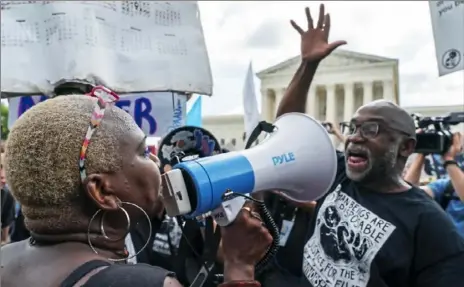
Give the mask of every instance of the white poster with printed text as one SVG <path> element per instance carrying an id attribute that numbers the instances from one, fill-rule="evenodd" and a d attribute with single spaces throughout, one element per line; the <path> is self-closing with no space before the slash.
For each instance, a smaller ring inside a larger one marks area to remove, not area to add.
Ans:
<path id="1" fill-rule="evenodd" d="M 50 95 L 56 83 L 71 79 L 86 80 L 92 83 L 104 85 L 120 93 L 155 91 L 167 91 L 190 92 L 205 95 L 212 95 L 212 76 L 197 1 L 5 1 L 1 0 L 1 91 L 26 95 L 43 94 Z"/>
<path id="2" fill-rule="evenodd" d="M 437 60 L 439 76 L 443 76 L 460 70 L 464 70 L 464 1 L 429 1 L 429 5 Z"/>
<path id="3" fill-rule="evenodd" d="M 315 287 L 351 286 L 366 287 L 369 281 L 371 264 L 377 254 L 395 229 L 393 225 L 362 206 L 345 193 L 341 192 L 339 186 L 337 190 L 328 195 L 317 214 L 315 230 L 312 236 L 304 247 L 303 266 L 303 272 L 310 283 Z"/>
<path id="4" fill-rule="evenodd" d="M 135 94 L 121 95 L 119 100 L 115 105 L 129 113 L 137 124 L 148 137 L 162 137 L 172 130 L 181 126 L 185 125 L 186 111 L 186 96 L 179 94 L 168 92 L 160 92 L 156 93 L 139 93 Z M 9 99 L 9 109 L 8 126 L 10 129 L 16 120 L 29 109 L 35 105 L 50 98 L 43 96 L 23 96 Z"/>

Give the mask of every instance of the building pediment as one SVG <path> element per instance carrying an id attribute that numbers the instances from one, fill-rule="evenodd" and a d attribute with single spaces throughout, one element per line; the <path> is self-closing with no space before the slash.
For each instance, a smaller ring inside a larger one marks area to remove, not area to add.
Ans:
<path id="1" fill-rule="evenodd" d="M 322 61 L 319 67 L 323 69 L 326 68 L 344 67 L 351 66 L 359 66 L 379 63 L 392 62 L 398 61 L 395 59 L 377 56 L 355 52 L 344 50 L 335 50 L 332 54 Z M 297 70 L 301 60 L 301 56 L 297 56 L 289 59 L 271 67 L 257 73 L 257 77 L 261 79 L 267 76 L 269 76 L 287 71 L 292 71 L 292 73 Z"/>

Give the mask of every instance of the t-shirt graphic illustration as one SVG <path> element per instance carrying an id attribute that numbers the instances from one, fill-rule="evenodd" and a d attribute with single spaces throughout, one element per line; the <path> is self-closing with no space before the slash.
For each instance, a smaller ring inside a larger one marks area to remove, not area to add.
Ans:
<path id="1" fill-rule="evenodd" d="M 336 190 L 327 196 L 320 208 L 317 215 L 314 233 L 304 247 L 303 272 L 310 283 L 315 287 L 334 286 L 366 287 L 369 281 L 371 264 L 377 253 L 392 233 L 396 227 L 362 206 L 348 195 L 340 191 L 340 185 Z"/>
<path id="2" fill-rule="evenodd" d="M 162 255 L 175 255 L 171 254 L 171 250 L 177 253 L 180 243 L 182 236 L 182 231 L 178 223 L 176 218 L 170 217 L 166 215 L 161 226 L 159 231 L 155 235 L 152 248 L 154 251 Z"/>

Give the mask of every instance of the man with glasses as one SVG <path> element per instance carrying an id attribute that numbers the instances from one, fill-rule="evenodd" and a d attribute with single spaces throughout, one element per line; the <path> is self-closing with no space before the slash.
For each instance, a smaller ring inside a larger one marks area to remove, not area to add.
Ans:
<path id="1" fill-rule="evenodd" d="M 416 141 L 414 121 L 405 110 L 388 101 L 379 100 L 363 106 L 356 111 L 350 122 L 350 130 L 346 140 L 344 153 L 338 152 L 338 171 L 332 190 L 318 200 L 303 250 L 301 274 L 307 286 L 320 286 L 397 287 L 410 286 L 433 287 L 440 286 L 455 287 L 462 286 L 464 279 L 464 240 L 459 236 L 455 227 L 449 219 L 431 199 L 420 189 L 410 185 L 402 179 L 401 174 L 409 155 L 413 152 Z M 344 42 L 340 41 L 329 44 L 327 40 L 330 27 L 330 19 L 321 4 L 319 19 L 316 29 L 308 9 L 306 13 L 308 21 L 307 32 L 293 22 L 291 23 L 301 36 L 301 51 L 302 61 L 279 105 L 277 116 L 292 112 L 305 112 L 308 91 L 318 66 L 323 59 Z"/>

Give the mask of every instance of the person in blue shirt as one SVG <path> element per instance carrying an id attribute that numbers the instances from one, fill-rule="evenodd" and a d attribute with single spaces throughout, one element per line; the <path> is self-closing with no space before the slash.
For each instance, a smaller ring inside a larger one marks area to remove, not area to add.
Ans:
<path id="1" fill-rule="evenodd" d="M 426 174 L 430 176 L 434 176 L 437 179 L 446 178 L 448 177 L 447 172 L 443 165 L 444 164 L 444 160 L 442 156 L 437 154 L 431 154 L 433 155 L 426 156 L 424 164 L 424 170 Z M 462 153 L 455 156 L 454 160 L 459 167 L 463 170 L 464 170 L 464 153 Z"/>
<path id="2" fill-rule="evenodd" d="M 464 166 L 462 162 L 463 155 L 462 150 L 462 134 L 456 133 L 453 139 L 453 144 L 447 153 L 442 156 L 434 155 L 431 158 L 431 168 L 438 179 L 426 185 L 421 187 L 424 191 L 437 201 L 443 208 L 449 216 L 457 228 L 461 236 L 464 237 Z M 425 155 L 418 155 L 415 160 L 411 165 L 404 178 L 407 181 L 416 184 L 419 182 L 420 174 L 426 160 Z"/>
<path id="3" fill-rule="evenodd" d="M 452 190 L 454 186 L 451 178 L 442 178 L 444 179 L 439 179 L 423 187 L 422 188 L 435 199 L 438 203 L 447 202 L 446 206 L 443 206 L 446 212 L 450 217 L 457 228 L 461 236 L 464 237 L 464 201 L 459 198 L 456 190 Z M 446 189 L 451 189 L 452 191 L 449 195 L 445 194 Z M 461 194 L 464 194 L 464 192 L 461 191 Z M 443 197 L 450 197 L 447 199 Z"/>

